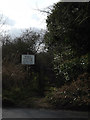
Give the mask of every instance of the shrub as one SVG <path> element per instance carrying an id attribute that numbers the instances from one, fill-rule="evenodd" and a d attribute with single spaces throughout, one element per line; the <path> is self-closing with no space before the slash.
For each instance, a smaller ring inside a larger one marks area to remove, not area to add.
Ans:
<path id="1" fill-rule="evenodd" d="M 88 105 L 90 105 L 90 94 L 88 92 L 89 90 L 88 85 L 90 77 L 90 75 L 86 73 L 85 73 L 81 75 L 80 75 L 76 81 L 74 81 L 69 85 L 65 85 L 60 88 L 57 88 L 55 91 L 54 89 L 52 93 L 47 95 L 47 99 L 50 103 L 56 107 L 62 108 L 67 109 L 65 108 L 78 109 L 82 109 L 80 108 L 88 109 Z"/>
<path id="2" fill-rule="evenodd" d="M 2 78 L 3 82 L 2 80 L 3 88 L 6 89 L 10 89 L 14 87 L 19 87 L 19 86 L 23 87 L 24 83 L 23 83 L 25 79 L 26 75 L 26 73 L 24 71 L 23 67 L 20 65 L 16 65 L 12 63 L 8 63 L 8 64 L 3 65 L 2 74 Z"/>
<path id="3" fill-rule="evenodd" d="M 66 82 L 70 81 L 71 82 L 74 78 L 74 80 L 77 79 L 78 75 L 83 74 L 85 72 L 87 72 L 88 68 L 88 55 L 84 55 L 84 56 L 79 57 L 81 58 L 75 58 L 68 60 L 66 60 L 60 63 L 60 57 L 56 57 L 58 58 L 53 61 L 57 61 L 54 63 L 54 66 L 57 78 L 59 80 L 60 80 L 62 75 L 63 81 L 64 82 L 60 81 L 64 84 Z"/>

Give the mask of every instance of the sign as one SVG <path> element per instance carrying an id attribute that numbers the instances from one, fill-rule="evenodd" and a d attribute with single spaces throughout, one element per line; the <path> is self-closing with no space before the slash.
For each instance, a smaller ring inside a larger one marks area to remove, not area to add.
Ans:
<path id="1" fill-rule="evenodd" d="M 30 65 L 34 65 L 35 63 L 35 56 L 33 55 L 22 55 L 22 64 Z"/>

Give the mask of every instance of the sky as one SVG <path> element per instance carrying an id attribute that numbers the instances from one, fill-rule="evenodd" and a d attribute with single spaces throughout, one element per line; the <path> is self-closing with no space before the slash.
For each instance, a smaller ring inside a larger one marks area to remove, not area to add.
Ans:
<path id="1" fill-rule="evenodd" d="M 37 9 L 41 9 L 40 10 L 47 8 L 49 6 L 53 5 L 53 4 L 58 2 L 61 0 L 0 0 L 0 16 L 4 15 L 3 16 L 3 20 L 4 18 L 3 22 L 5 19 L 5 24 L 7 25 L 3 26 L 4 29 L 9 31 L 13 34 L 18 33 L 16 32 L 20 32 L 18 31 L 22 29 L 33 28 L 42 29 L 46 29 L 46 24 L 45 20 L 47 16 L 47 14 L 39 12 Z"/>

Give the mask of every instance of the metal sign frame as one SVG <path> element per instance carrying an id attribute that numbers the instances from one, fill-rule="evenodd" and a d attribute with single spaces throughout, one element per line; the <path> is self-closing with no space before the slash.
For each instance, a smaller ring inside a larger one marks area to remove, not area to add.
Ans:
<path id="1" fill-rule="evenodd" d="M 27 55 L 23 54 L 22 57 L 22 64 L 25 65 L 34 65 L 35 63 L 35 55 L 33 55 L 25 54 Z"/>

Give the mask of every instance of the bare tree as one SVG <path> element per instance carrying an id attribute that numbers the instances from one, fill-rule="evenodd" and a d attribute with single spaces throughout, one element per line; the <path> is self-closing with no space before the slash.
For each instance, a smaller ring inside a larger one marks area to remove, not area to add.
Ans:
<path id="1" fill-rule="evenodd" d="M 5 16 L 4 18 L 3 14 L 0 14 L 0 35 L 2 32 L 2 27 L 5 25 L 6 21 Z"/>
<path id="2" fill-rule="evenodd" d="M 2 45 L 3 41 L 3 35 L 5 34 L 5 30 L 3 28 L 4 24 L 5 26 L 6 21 L 5 16 L 4 18 L 3 14 L 0 14 L 0 47 Z"/>

